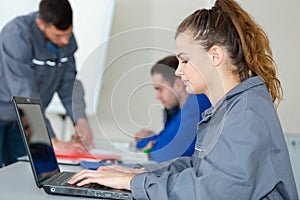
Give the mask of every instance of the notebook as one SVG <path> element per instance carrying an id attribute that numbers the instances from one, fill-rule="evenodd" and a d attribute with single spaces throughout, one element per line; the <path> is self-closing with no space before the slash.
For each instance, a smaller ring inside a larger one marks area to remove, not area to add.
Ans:
<path id="1" fill-rule="evenodd" d="M 74 172 L 61 172 L 59 168 L 58 164 L 50 137 L 46 127 L 45 120 L 41 110 L 40 100 L 35 98 L 19 97 L 13 97 L 12 101 L 17 115 L 17 120 L 30 163 L 36 184 L 39 188 L 43 188 L 46 193 L 50 194 L 79 196 L 112 199 L 133 199 L 130 191 L 124 190 L 119 190 L 102 186 L 98 184 L 91 184 L 80 187 L 66 183 L 74 174 Z"/>

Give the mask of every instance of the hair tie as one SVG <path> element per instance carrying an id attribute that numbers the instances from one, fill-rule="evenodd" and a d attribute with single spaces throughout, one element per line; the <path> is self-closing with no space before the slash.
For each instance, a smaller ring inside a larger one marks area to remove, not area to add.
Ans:
<path id="1" fill-rule="evenodd" d="M 216 10 L 217 11 L 221 10 L 218 6 L 214 6 L 210 9 L 212 10 Z"/>

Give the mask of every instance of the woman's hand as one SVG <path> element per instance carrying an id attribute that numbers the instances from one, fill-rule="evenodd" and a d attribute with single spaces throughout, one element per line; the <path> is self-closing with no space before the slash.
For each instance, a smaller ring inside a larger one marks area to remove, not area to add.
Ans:
<path id="1" fill-rule="evenodd" d="M 132 179 L 135 175 L 144 171 L 143 169 L 133 169 L 115 165 L 113 166 L 106 166 L 98 168 L 98 170 L 83 170 L 73 176 L 71 180 L 69 180 L 70 185 L 71 184 L 75 184 L 75 182 L 77 186 L 82 186 L 91 183 L 95 183 L 106 186 L 118 189 L 123 189 L 130 190 L 130 183 Z"/>

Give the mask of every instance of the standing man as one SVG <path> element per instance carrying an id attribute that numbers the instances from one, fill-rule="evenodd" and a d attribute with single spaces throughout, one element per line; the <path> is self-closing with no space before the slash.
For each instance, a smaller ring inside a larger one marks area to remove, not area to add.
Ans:
<path id="1" fill-rule="evenodd" d="M 149 153 L 149 159 L 159 162 L 167 161 L 182 156 L 189 156 L 193 154 L 195 146 L 196 132 L 197 132 L 196 127 L 197 123 L 202 119 L 201 115 L 203 111 L 210 107 L 211 105 L 208 99 L 204 94 L 190 95 L 186 92 L 184 83 L 179 77 L 174 74 L 179 64 L 176 56 L 169 56 L 160 60 L 152 67 L 151 72 L 153 86 L 156 91 L 156 98 L 161 101 L 165 109 L 165 120 L 163 129 L 156 135 L 154 131 L 143 129 L 136 133 L 135 138 L 137 142 L 136 146 L 137 150 L 143 151 Z"/>
<path id="2" fill-rule="evenodd" d="M 52 98 L 55 92 L 57 92 L 67 112 L 75 124 L 75 133 L 73 137 L 81 140 L 65 142 L 60 141 L 56 138 L 49 121 L 44 115 L 53 143 L 56 152 L 82 152 L 86 151 L 86 145 L 93 145 L 93 139 L 85 113 L 84 91 L 81 82 L 76 79 L 76 70 L 74 54 L 77 49 L 77 45 L 73 33 L 73 18 L 72 9 L 68 0 L 41 0 L 38 12 L 34 12 L 24 16 L 19 16 L 8 23 L 2 30 L 0 34 L 0 138 L 0 165 L 7 165 L 16 161 L 17 157 L 25 154 L 24 148 L 17 124 L 11 100 L 13 96 L 23 96 L 41 98 L 42 108 L 44 113 Z"/>

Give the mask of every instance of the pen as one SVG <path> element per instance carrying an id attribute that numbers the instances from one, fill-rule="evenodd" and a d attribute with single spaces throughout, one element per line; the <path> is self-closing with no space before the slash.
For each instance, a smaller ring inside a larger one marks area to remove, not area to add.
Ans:
<path id="1" fill-rule="evenodd" d="M 148 149 L 144 149 L 143 152 L 146 153 L 150 153 L 151 152 L 151 148 L 146 148 Z"/>

